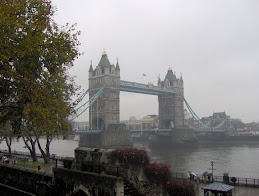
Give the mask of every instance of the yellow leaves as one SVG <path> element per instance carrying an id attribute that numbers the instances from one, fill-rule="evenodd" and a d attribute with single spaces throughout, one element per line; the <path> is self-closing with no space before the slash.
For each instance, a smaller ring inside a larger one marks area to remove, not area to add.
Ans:
<path id="1" fill-rule="evenodd" d="M 1 73 L 5 74 L 4 80 L 8 81 L 12 81 L 12 85 L 8 84 L 5 88 L 8 89 L 12 88 L 12 97 L 5 95 L 9 99 L 17 100 L 14 102 L 19 108 L 18 114 L 22 113 L 22 118 L 32 125 L 38 130 L 56 134 L 70 127 L 66 119 L 72 111 L 67 102 L 70 96 L 75 90 L 73 82 L 68 82 L 69 78 L 66 70 L 73 64 L 73 60 L 79 55 L 78 46 L 77 33 L 73 33 L 75 29 L 74 26 L 61 29 L 55 23 L 52 19 L 54 11 L 49 1 L 45 0 L 20 0 L 18 1 L 0 1 L 0 35 L 0 53 L 1 61 L 6 62 L 4 69 Z M 13 60 L 13 65 L 9 66 L 8 61 L 11 57 Z"/>

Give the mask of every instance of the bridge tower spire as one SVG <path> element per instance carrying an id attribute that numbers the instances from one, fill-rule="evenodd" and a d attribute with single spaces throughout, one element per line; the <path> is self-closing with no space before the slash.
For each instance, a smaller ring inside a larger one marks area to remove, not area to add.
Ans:
<path id="1" fill-rule="evenodd" d="M 111 65 L 106 52 L 103 52 L 99 63 L 94 70 L 91 70 L 92 64 L 90 65 L 89 74 L 89 99 L 105 85 L 106 87 L 102 94 L 100 96 L 89 109 L 89 121 L 90 129 L 108 130 L 110 124 L 115 124 L 120 122 L 120 110 L 119 106 L 120 88 L 120 73 L 118 61 L 116 67 L 113 65 Z"/>

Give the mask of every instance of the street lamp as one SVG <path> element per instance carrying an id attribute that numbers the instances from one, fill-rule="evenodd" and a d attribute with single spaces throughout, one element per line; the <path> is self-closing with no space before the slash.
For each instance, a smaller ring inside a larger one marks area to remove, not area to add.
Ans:
<path id="1" fill-rule="evenodd" d="M 212 184 L 214 181 L 213 174 L 213 170 L 217 170 L 213 168 L 214 164 L 213 160 L 212 162 L 211 160 L 212 173 Z"/>
<path id="2" fill-rule="evenodd" d="M 212 177 L 213 175 L 213 163 L 215 162 L 211 161 L 212 171 Z"/>

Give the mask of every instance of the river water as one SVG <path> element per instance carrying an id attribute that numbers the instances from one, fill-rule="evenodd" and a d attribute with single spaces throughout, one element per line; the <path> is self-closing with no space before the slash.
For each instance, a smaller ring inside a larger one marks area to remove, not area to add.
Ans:
<path id="1" fill-rule="evenodd" d="M 202 174 L 206 171 L 211 172 L 211 161 L 214 161 L 214 175 L 221 176 L 226 172 L 231 176 L 246 178 L 259 178 L 259 143 L 247 144 L 223 144 L 217 145 L 214 143 L 201 144 L 195 147 L 172 147 L 174 146 L 150 148 L 147 145 L 138 143 L 133 146 L 146 149 L 152 160 L 165 163 L 170 163 L 174 172 L 186 173 L 189 171 L 193 172 L 197 174 Z M 52 141 L 50 148 L 51 154 L 56 154 L 62 156 L 67 156 L 74 157 L 74 149 L 78 147 L 78 141 L 69 140 L 56 139 Z M 12 150 L 28 152 L 27 148 L 24 148 L 24 144 L 21 139 L 15 141 L 12 145 Z M 5 142 L 1 142 L 0 145 L 0 149 L 3 150 L 7 149 Z M 41 138 L 42 146 L 44 145 L 45 140 Z"/>

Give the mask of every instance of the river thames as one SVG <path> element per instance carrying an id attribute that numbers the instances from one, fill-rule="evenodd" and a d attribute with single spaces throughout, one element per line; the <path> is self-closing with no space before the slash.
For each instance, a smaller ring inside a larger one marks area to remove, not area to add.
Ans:
<path id="1" fill-rule="evenodd" d="M 186 173 L 189 171 L 193 172 L 197 174 L 202 174 L 206 171 L 211 172 L 211 161 L 213 161 L 215 170 L 213 171 L 215 176 L 221 176 L 225 173 L 227 173 L 231 176 L 246 178 L 259 178 L 259 143 L 234 144 L 226 143 L 219 144 L 211 143 L 201 144 L 195 147 L 176 147 L 170 146 L 161 148 L 155 147 L 149 148 L 147 144 L 135 143 L 134 147 L 145 149 L 148 153 L 153 161 L 167 163 L 171 164 L 173 172 Z M 50 149 L 50 153 L 65 157 L 66 156 L 74 157 L 74 149 L 78 147 L 78 141 L 70 140 L 54 139 L 51 144 Z M 27 148 L 24 148 L 24 144 L 22 140 L 15 140 L 12 146 L 12 150 L 28 152 Z M 7 149 L 5 142 L 0 143 L 0 149 L 3 150 Z M 44 139 L 41 138 L 42 146 L 44 146 Z"/>

